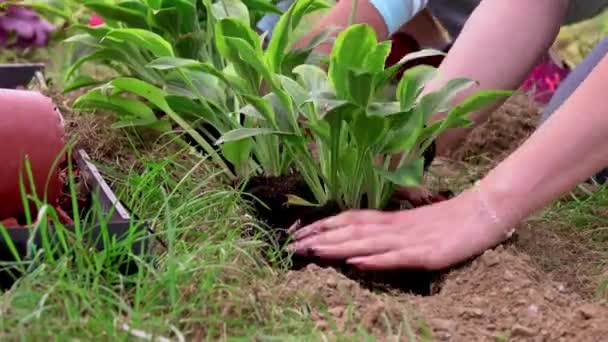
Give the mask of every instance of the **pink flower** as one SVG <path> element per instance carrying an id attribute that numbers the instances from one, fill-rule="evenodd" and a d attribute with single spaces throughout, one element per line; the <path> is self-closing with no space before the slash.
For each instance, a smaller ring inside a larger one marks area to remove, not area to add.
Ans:
<path id="1" fill-rule="evenodd" d="M 559 65 L 549 56 L 545 56 L 541 63 L 536 66 L 522 85 L 523 90 L 529 92 L 531 97 L 536 101 L 542 104 L 547 104 L 550 100 L 559 85 L 566 77 L 570 71 L 567 67 Z"/>
<path id="2" fill-rule="evenodd" d="M 101 17 L 96 14 L 93 14 L 90 16 L 89 25 L 92 27 L 103 25 L 105 22 L 102 17 Z"/>

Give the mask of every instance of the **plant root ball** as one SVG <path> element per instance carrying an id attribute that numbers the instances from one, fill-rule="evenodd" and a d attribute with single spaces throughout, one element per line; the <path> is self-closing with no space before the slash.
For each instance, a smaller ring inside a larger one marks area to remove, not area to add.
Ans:
<path id="1" fill-rule="evenodd" d="M 33 194 L 27 172 L 25 160 L 29 161 L 37 198 L 54 205 L 57 201 L 62 186 L 59 175 L 59 164 L 66 158 L 61 153 L 64 146 L 64 122 L 51 99 L 37 92 L 6 89 L 0 89 L 0 136 L 2 142 L 0 146 L 0 220 L 12 217 L 19 218 L 24 213 L 20 188 L 20 174 L 28 194 Z"/>

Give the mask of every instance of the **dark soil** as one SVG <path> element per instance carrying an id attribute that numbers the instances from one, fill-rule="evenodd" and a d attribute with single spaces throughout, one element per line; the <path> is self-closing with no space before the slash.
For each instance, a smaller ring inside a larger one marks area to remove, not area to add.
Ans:
<path id="1" fill-rule="evenodd" d="M 275 246 L 284 247 L 290 239 L 287 229 L 297 222 L 300 227 L 324 218 L 341 213 L 339 206 L 333 203 L 320 207 L 290 206 L 286 205 L 288 194 L 294 194 L 312 202 L 314 198 L 303 179 L 295 173 L 291 175 L 273 178 L 261 177 L 255 177 L 250 180 L 244 189 L 244 191 L 254 197 L 253 208 L 257 217 L 263 221 L 268 227 L 267 241 Z M 395 289 L 422 295 L 431 295 L 438 291 L 442 272 L 412 271 L 368 272 L 361 272 L 342 261 L 332 261 L 322 260 L 314 255 L 306 256 L 295 256 L 291 256 L 291 270 L 299 270 L 310 264 L 314 264 L 324 267 L 332 267 L 352 279 L 357 281 L 367 288 L 384 290 Z M 398 210 L 402 208 L 402 202 L 394 199 L 385 210 Z M 282 257 L 289 257 L 285 251 Z"/>

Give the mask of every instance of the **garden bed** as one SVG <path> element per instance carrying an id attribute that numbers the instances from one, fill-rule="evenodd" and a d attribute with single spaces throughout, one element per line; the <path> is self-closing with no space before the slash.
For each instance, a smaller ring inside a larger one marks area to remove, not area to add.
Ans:
<path id="1" fill-rule="evenodd" d="M 287 206 L 287 195 L 296 195 L 306 200 L 313 201 L 313 196 L 301 177 L 295 173 L 291 175 L 271 178 L 267 177 L 255 177 L 250 180 L 244 190 L 247 195 L 255 198 L 253 207 L 255 215 L 268 227 L 267 240 L 271 249 L 284 247 L 290 240 L 287 228 L 295 224 L 301 227 L 321 219 L 338 214 L 342 211 L 336 203 L 330 203 L 320 207 L 298 206 Z M 333 261 L 323 260 L 313 255 L 304 256 L 290 255 L 283 250 L 282 256 L 290 258 L 292 270 L 300 270 L 311 264 L 334 269 L 369 289 L 380 290 L 396 290 L 426 296 L 436 294 L 440 290 L 443 276 L 451 270 L 437 271 L 407 270 L 399 271 L 359 271 L 354 267 L 342 261 Z M 394 196 L 384 210 L 389 211 L 402 210 L 418 206 Z M 451 196 L 450 191 L 434 193 L 428 204 L 446 200 Z M 513 236 L 507 243 L 515 240 Z"/>

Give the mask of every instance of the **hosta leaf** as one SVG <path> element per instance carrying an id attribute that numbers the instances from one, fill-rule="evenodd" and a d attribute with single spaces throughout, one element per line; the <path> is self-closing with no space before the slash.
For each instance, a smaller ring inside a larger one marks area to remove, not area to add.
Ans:
<path id="1" fill-rule="evenodd" d="M 235 18 L 226 18 L 218 21 L 216 27 L 216 42 L 220 51 L 229 49 L 226 40 L 229 38 L 239 38 L 245 41 L 255 53 L 256 55 L 259 54 L 258 58 L 262 58 L 263 55 L 261 45 L 260 37 L 247 25 Z M 225 51 L 225 57 L 236 52 Z"/>
<path id="2" fill-rule="evenodd" d="M 157 70 L 169 70 L 183 68 L 201 71 L 207 73 L 216 77 L 222 80 L 227 84 L 231 84 L 229 80 L 225 77 L 224 73 L 223 73 L 210 64 L 197 61 L 197 60 L 181 58 L 177 57 L 162 57 L 153 61 L 145 66 Z"/>
<path id="3" fill-rule="evenodd" d="M 267 120 L 270 125 L 274 125 L 276 121 L 275 114 L 271 103 L 268 99 L 268 95 L 264 97 L 261 97 L 249 95 L 244 95 L 245 100 L 266 120 Z"/>
<path id="4" fill-rule="evenodd" d="M 272 13 L 280 15 L 284 13 L 281 11 L 269 1 L 261 0 L 243 0 L 243 2 L 250 11 L 254 11 L 263 13 L 265 14 Z"/>
<path id="5" fill-rule="evenodd" d="M 287 133 L 281 132 L 270 128 L 239 128 L 227 132 L 227 133 L 223 134 L 221 138 L 214 144 L 220 145 L 226 142 L 236 141 L 244 139 L 262 135 L 275 134 L 289 134 Z"/>
<path id="6" fill-rule="evenodd" d="M 419 96 L 427 83 L 437 75 L 437 69 L 433 67 L 424 65 L 419 65 L 405 71 L 402 78 L 399 83 L 397 89 L 397 96 L 400 102 L 402 112 L 403 111 L 407 111 L 414 107 Z"/>
<path id="7" fill-rule="evenodd" d="M 201 120 L 214 126 L 218 126 L 220 124 L 216 114 L 210 111 L 204 106 L 199 103 L 188 98 L 183 96 L 176 96 L 170 95 L 166 97 L 167 104 L 176 112 L 188 117 L 193 123 L 197 123 L 197 121 Z"/>
<path id="8" fill-rule="evenodd" d="M 98 88 L 88 92 L 77 99 L 74 104 L 74 108 L 102 108 L 110 110 L 122 118 L 132 118 L 145 119 L 150 121 L 157 120 L 157 117 L 151 109 L 140 101 L 130 98 L 117 95 L 110 95 L 104 94 L 102 90 Z"/>
<path id="9" fill-rule="evenodd" d="M 378 73 L 384 70 L 386 60 L 391 50 L 391 43 L 388 41 L 386 41 L 376 45 L 373 49 L 366 57 L 364 62 L 365 70 L 366 70 L 372 73 Z"/>
<path id="10" fill-rule="evenodd" d="M 350 70 L 364 70 L 364 66 L 367 55 L 373 50 L 377 43 L 375 32 L 367 25 L 357 24 L 350 27 L 338 35 L 330 56 L 329 76 L 339 98 L 348 98 L 349 94 L 348 74 Z"/>
<path id="11" fill-rule="evenodd" d="M 113 61 L 126 62 L 125 57 L 122 52 L 117 51 L 113 49 L 104 48 L 104 49 L 97 50 L 90 54 L 82 57 L 72 64 L 65 74 L 65 79 L 70 79 L 77 70 L 84 64 L 88 62 L 97 61 Z"/>
<path id="12" fill-rule="evenodd" d="M 371 100 L 373 95 L 373 85 L 372 81 L 374 75 L 368 72 L 362 72 L 351 69 L 349 69 L 347 73 L 347 81 L 350 100 L 351 101 L 356 104 L 363 108 L 366 108 Z"/>
<path id="13" fill-rule="evenodd" d="M 315 204 L 304 199 L 296 195 L 288 194 L 287 195 L 287 204 L 290 205 L 300 206 L 315 207 L 320 207 L 320 204 Z"/>
<path id="14" fill-rule="evenodd" d="M 311 98 L 308 91 L 302 87 L 299 83 L 288 77 L 281 75 L 277 75 L 278 79 L 279 79 L 282 86 L 292 99 L 295 103 L 297 107 L 299 107 L 306 102 L 311 100 Z"/>
<path id="15" fill-rule="evenodd" d="M 266 61 L 269 68 L 272 73 L 280 73 L 282 69 L 282 64 L 285 57 L 287 48 L 291 41 L 291 37 L 294 29 L 300 22 L 303 16 L 318 10 L 329 7 L 326 3 L 320 0 L 300 0 L 294 2 L 286 13 L 281 16 L 273 31 L 273 35 L 265 54 Z"/>
<path id="16" fill-rule="evenodd" d="M 406 164 L 397 169 L 393 171 L 387 171 L 379 168 L 375 168 L 375 172 L 389 181 L 394 184 L 405 187 L 409 187 L 418 186 L 422 183 L 424 170 L 424 159 L 419 159 L 411 163 Z"/>
<path id="17" fill-rule="evenodd" d="M 82 31 L 100 40 L 107 35 L 107 34 L 113 29 L 104 25 L 92 27 L 87 25 L 76 24 L 72 27 L 76 31 Z"/>
<path id="18" fill-rule="evenodd" d="M 101 81 L 90 77 L 88 76 L 79 76 L 72 80 L 67 84 L 64 86 L 63 93 L 68 93 L 75 90 L 86 87 L 97 85 L 104 83 L 105 83 L 105 81 Z"/>
<path id="19" fill-rule="evenodd" d="M 433 114 L 449 110 L 452 105 L 452 101 L 458 93 L 478 83 L 474 81 L 466 78 L 457 78 L 451 80 L 443 87 L 438 91 L 427 94 L 421 98 L 419 105 L 415 109 L 421 112 L 426 123 Z"/>
<path id="20" fill-rule="evenodd" d="M 403 153 L 411 151 L 417 144 L 420 139 L 424 129 L 424 125 L 423 116 L 417 111 L 403 112 L 397 116 L 398 120 L 397 121 L 398 127 L 395 123 L 391 124 L 391 129 L 385 140 L 385 145 L 382 152 L 386 154 Z M 405 124 L 401 123 L 405 120 Z"/>
<path id="21" fill-rule="evenodd" d="M 157 130 L 161 132 L 167 132 L 171 131 L 172 127 L 171 128 L 171 123 L 165 120 L 152 120 L 144 118 L 138 118 L 134 119 L 127 119 L 119 121 L 111 125 L 112 128 L 118 129 L 136 127 L 144 127 Z"/>
<path id="22" fill-rule="evenodd" d="M 389 116 L 401 113 L 400 106 L 399 102 L 393 102 L 376 102 L 369 104 L 368 109 L 368 115 L 373 116 Z"/>
<path id="23" fill-rule="evenodd" d="M 255 69 L 259 74 L 263 76 L 267 79 L 271 79 L 271 75 L 265 64 L 263 59 L 261 58 L 261 54 L 257 53 L 251 46 L 247 44 L 245 40 L 238 38 L 226 38 L 228 45 L 238 53 L 239 58 L 240 62 L 248 65 Z"/>
<path id="24" fill-rule="evenodd" d="M 322 69 L 317 66 L 305 64 L 293 68 L 293 72 L 299 77 L 299 81 L 304 87 L 311 95 L 311 97 L 315 98 L 319 95 L 325 93 L 332 93 L 333 90 L 328 80 L 327 73 Z"/>
<path id="25" fill-rule="evenodd" d="M 233 18 L 237 19 L 244 23 L 244 24 L 249 25 L 250 23 L 249 11 L 246 5 L 242 1 L 238 0 L 219 0 L 212 5 L 212 14 L 216 19 Z"/>
<path id="26" fill-rule="evenodd" d="M 151 8 L 157 10 L 161 8 L 161 3 L 162 5 L 163 0 L 146 0 L 147 5 Z"/>
<path id="27" fill-rule="evenodd" d="M 241 140 L 229 141 L 222 144 L 222 151 L 225 158 L 231 163 L 235 165 L 241 165 L 249 160 L 253 146 L 253 141 L 250 139 L 239 139 Z"/>
<path id="28" fill-rule="evenodd" d="M 439 50 L 433 49 L 425 49 L 418 51 L 410 53 L 409 53 L 402 58 L 397 64 L 398 65 L 402 65 L 416 59 L 437 56 L 444 56 L 447 54 L 444 52 Z"/>
<path id="29" fill-rule="evenodd" d="M 452 119 L 461 118 L 469 114 L 483 109 L 501 100 L 513 95 L 514 91 L 494 90 L 482 90 L 468 97 L 461 103 L 454 107 L 448 115 L 448 118 Z"/>
<path id="30" fill-rule="evenodd" d="M 106 20 L 118 21 L 126 24 L 131 27 L 142 28 L 147 28 L 149 27 L 145 16 L 140 13 L 139 11 L 96 0 L 85 1 L 84 6 L 96 13 Z"/>
<path id="31" fill-rule="evenodd" d="M 165 98 L 168 94 L 163 90 L 143 81 L 133 78 L 124 77 L 122 78 L 117 78 L 111 81 L 111 85 L 124 91 L 143 97 L 162 110 L 166 112 L 172 112 L 172 111 Z"/>
<path id="32" fill-rule="evenodd" d="M 374 152 L 376 149 L 375 144 L 382 139 L 388 126 L 388 122 L 385 118 L 377 116 L 369 116 L 362 114 L 355 117 L 354 121 L 350 123 L 350 130 L 352 133 L 358 146 L 360 152 L 370 147 Z"/>
<path id="33" fill-rule="evenodd" d="M 135 44 L 136 45 L 141 48 L 146 49 L 153 53 L 157 57 L 174 57 L 174 52 L 171 44 L 159 35 L 151 31 L 139 29 L 116 29 L 109 32 L 104 39 L 110 38 Z"/>

